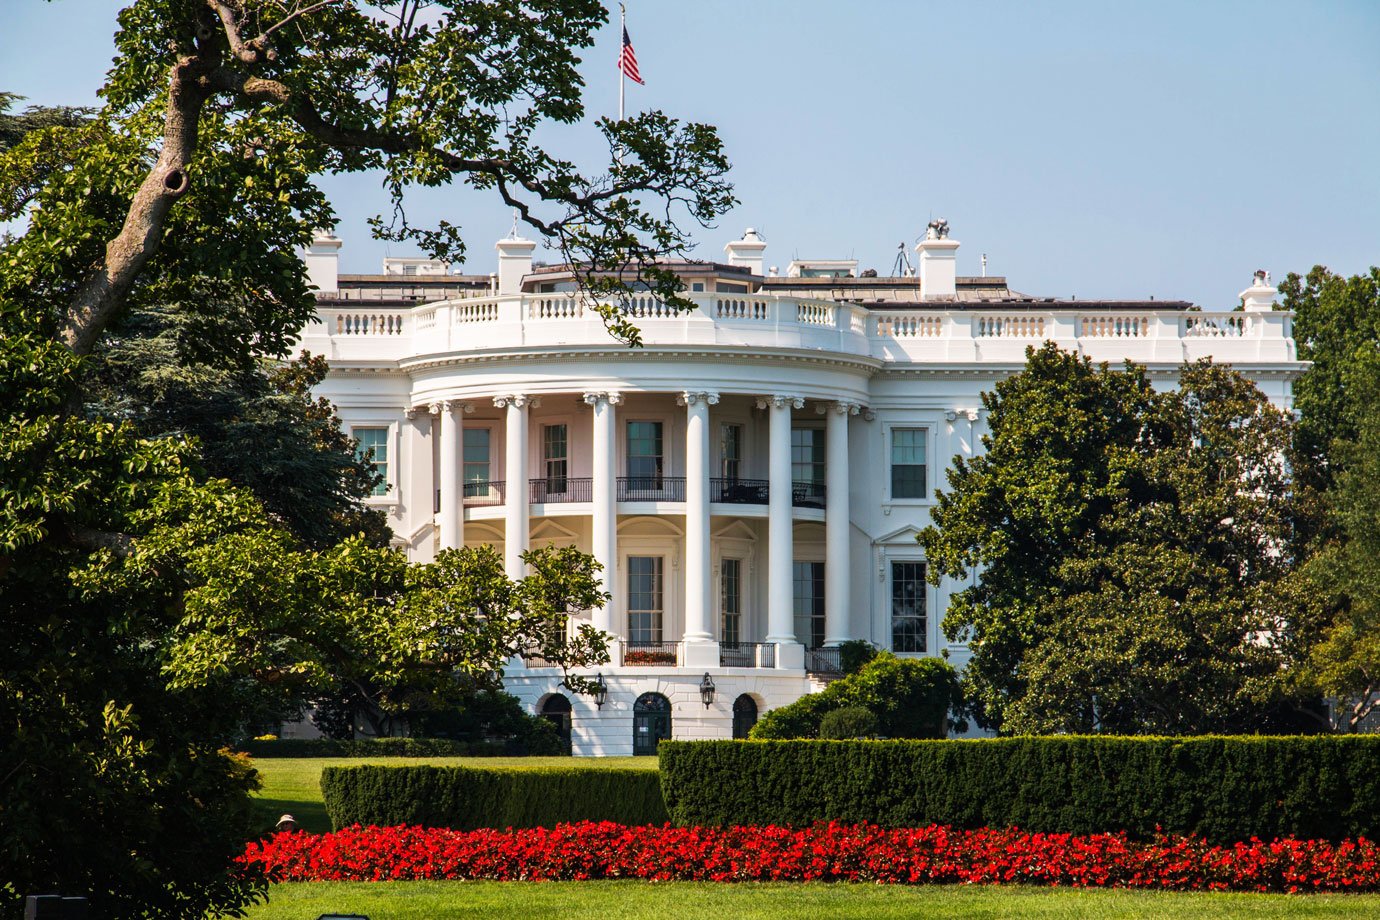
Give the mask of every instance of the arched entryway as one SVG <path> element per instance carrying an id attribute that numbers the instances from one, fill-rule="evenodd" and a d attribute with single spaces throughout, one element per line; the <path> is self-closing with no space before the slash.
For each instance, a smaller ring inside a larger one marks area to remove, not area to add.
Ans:
<path id="1" fill-rule="evenodd" d="M 572 737 L 572 704 L 563 694 L 552 694 L 545 699 L 541 706 L 540 715 L 554 724 L 567 753 L 571 753 Z"/>
<path id="2" fill-rule="evenodd" d="M 634 708 L 634 755 L 655 755 L 659 741 L 671 738 L 671 703 L 666 697 L 658 693 L 644 693 L 636 700 Z"/>
<path id="3" fill-rule="evenodd" d="M 748 694 L 741 694 L 733 703 L 733 739 L 747 739 L 751 730 L 758 718 L 758 709 L 756 701 Z"/>

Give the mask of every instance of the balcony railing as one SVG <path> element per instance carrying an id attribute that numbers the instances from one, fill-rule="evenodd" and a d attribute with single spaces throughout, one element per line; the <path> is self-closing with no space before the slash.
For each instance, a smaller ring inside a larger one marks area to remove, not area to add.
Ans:
<path id="1" fill-rule="evenodd" d="M 710 483 L 710 501 L 717 503 L 756 505 L 769 504 L 769 482 L 765 480 L 711 478 Z"/>
<path id="2" fill-rule="evenodd" d="M 502 505 L 505 499 L 504 481 L 472 481 L 464 484 L 462 488 L 463 494 L 463 505 L 468 506 Z"/>
<path id="3" fill-rule="evenodd" d="M 649 476 L 639 477 L 617 477 L 617 501 L 654 502 L 685 502 L 685 477 Z"/>
<path id="4" fill-rule="evenodd" d="M 805 654 L 805 668 L 808 673 L 833 677 L 842 676 L 841 657 L 839 646 L 807 648 Z"/>
<path id="5" fill-rule="evenodd" d="M 561 503 L 592 502 L 592 478 L 548 477 L 530 480 L 530 503 Z"/>
<path id="6" fill-rule="evenodd" d="M 826 485 L 822 483 L 803 481 L 793 481 L 792 486 L 792 505 L 796 507 L 824 509 L 826 502 Z"/>
<path id="7" fill-rule="evenodd" d="M 774 643 L 737 642 L 739 643 L 721 643 L 720 648 L 720 662 L 722 667 L 775 668 L 776 656 L 776 647 Z"/>
<path id="8" fill-rule="evenodd" d="M 623 640 L 622 662 L 624 666 L 639 666 L 654 667 L 677 666 L 679 642 Z"/>

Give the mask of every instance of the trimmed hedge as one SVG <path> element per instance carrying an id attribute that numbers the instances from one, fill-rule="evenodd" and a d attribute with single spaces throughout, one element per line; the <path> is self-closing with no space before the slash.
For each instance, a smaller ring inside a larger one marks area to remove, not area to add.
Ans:
<path id="1" fill-rule="evenodd" d="M 1083 834 L 1121 831 L 1146 840 L 1158 831 L 1200 837 L 1216 843 L 1289 836 L 1333 840 L 1351 837 L 1380 838 L 1380 736 L 1253 737 L 1177 738 L 1055 737 L 946 741 L 869 741 L 663 742 L 659 748 L 663 791 L 672 820 L 679 825 L 808 825 L 823 820 L 909 828 L 939 823 L 964 828 L 1015 827 L 1034 832 Z"/>
<path id="2" fill-rule="evenodd" d="M 460 829 L 552 827 L 559 823 L 582 821 L 608 821 L 629 825 L 664 824 L 668 819 L 657 771 L 644 769 L 548 768 L 527 769 L 414 766 L 361 766 L 353 767 L 329 767 L 322 771 L 321 784 L 326 809 L 336 830 L 356 824 L 385 826 L 414 825 Z"/>
<path id="3" fill-rule="evenodd" d="M 269 741 L 250 741 L 242 743 L 239 748 L 253 757 L 269 758 L 366 757 L 431 757 L 454 756 L 482 757 L 489 756 L 563 755 L 568 753 L 556 738 L 553 743 L 536 749 L 519 741 L 461 741 L 438 738 L 404 737 L 390 737 L 351 740 L 315 739 L 281 739 Z"/>

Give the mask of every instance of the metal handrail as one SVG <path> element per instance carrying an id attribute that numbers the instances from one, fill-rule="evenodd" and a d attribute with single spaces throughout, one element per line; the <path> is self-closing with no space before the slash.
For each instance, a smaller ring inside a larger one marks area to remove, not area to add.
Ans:
<path id="1" fill-rule="evenodd" d="M 775 643 L 755 642 L 720 643 L 720 665 L 724 667 L 775 668 L 776 654 L 776 647 Z"/>
<path id="2" fill-rule="evenodd" d="M 805 481 L 792 481 L 792 503 L 793 507 L 824 508 L 826 503 L 826 487 L 824 483 Z"/>
<path id="3" fill-rule="evenodd" d="M 679 642 L 671 641 L 645 641 L 623 640 L 622 662 L 624 666 L 677 666 L 679 659 Z"/>
<path id="4" fill-rule="evenodd" d="M 841 656 L 841 649 L 837 646 L 807 648 L 805 656 L 805 670 L 809 673 L 825 675 L 842 675 Z"/>
<path id="5" fill-rule="evenodd" d="M 504 504 L 505 498 L 505 485 L 503 481 L 473 481 L 462 484 L 463 504 L 467 506 Z"/>
<path id="6" fill-rule="evenodd" d="M 769 484 L 768 480 L 750 479 L 710 478 L 710 501 L 714 503 L 763 505 L 769 504 Z"/>
<path id="7" fill-rule="evenodd" d="M 593 478 L 555 477 L 546 477 L 538 479 L 531 479 L 529 483 L 530 494 L 529 501 L 533 503 L 568 503 L 592 501 Z"/>
<path id="8" fill-rule="evenodd" d="M 685 502 L 685 477 L 653 476 L 639 476 L 637 477 L 617 477 L 617 501 L 648 501 Z"/>

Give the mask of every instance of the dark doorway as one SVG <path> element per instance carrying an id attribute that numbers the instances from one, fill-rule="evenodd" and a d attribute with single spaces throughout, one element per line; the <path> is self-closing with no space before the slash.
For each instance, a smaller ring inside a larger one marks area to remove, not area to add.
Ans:
<path id="1" fill-rule="evenodd" d="M 541 716 L 554 724 L 561 739 L 567 754 L 571 753 L 572 747 L 572 707 L 570 701 L 564 696 L 560 694 L 553 694 L 544 701 L 541 708 Z"/>
<path id="2" fill-rule="evenodd" d="M 671 704 L 666 697 L 658 693 L 645 693 L 636 700 L 634 708 L 634 755 L 655 755 L 659 741 L 671 738 Z"/>
<path id="3" fill-rule="evenodd" d="M 758 708 L 754 699 L 749 694 L 742 694 L 733 703 L 733 739 L 747 739 L 751 730 L 758 718 Z"/>

